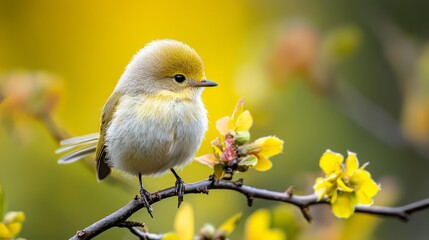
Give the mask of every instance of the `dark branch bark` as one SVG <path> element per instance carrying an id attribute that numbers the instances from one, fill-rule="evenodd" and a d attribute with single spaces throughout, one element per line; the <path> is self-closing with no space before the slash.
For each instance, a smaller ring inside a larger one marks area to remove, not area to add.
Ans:
<path id="1" fill-rule="evenodd" d="M 209 190 L 220 189 L 230 190 L 238 192 L 244 195 L 250 203 L 254 199 L 263 199 L 275 201 L 279 201 L 295 205 L 301 209 L 306 219 L 310 221 L 311 217 L 308 206 L 322 204 L 330 204 L 326 200 L 318 201 L 317 196 L 313 194 L 304 196 L 295 195 L 291 195 L 291 191 L 279 192 L 255 188 L 250 186 L 243 185 L 242 180 L 235 181 L 215 180 L 209 179 L 185 185 L 185 194 L 199 194 L 201 193 L 208 194 Z M 70 238 L 74 240 L 90 239 L 96 236 L 110 228 L 117 226 L 121 223 L 126 221 L 132 214 L 145 206 L 141 200 L 137 198 L 115 212 L 82 230 L 78 231 L 76 235 Z M 417 202 L 402 206 L 396 207 L 366 206 L 357 206 L 355 212 L 384 216 L 396 217 L 406 221 L 415 212 L 424 209 L 429 208 L 429 199 L 425 199 Z M 166 189 L 158 191 L 152 194 L 152 198 L 151 205 L 162 200 L 176 195 L 174 186 Z"/>
<path id="2" fill-rule="evenodd" d="M 132 234 L 138 237 L 139 239 L 144 240 L 161 240 L 163 236 L 164 235 L 157 234 L 147 233 L 149 232 L 139 230 L 137 227 L 145 227 L 144 224 L 138 222 L 124 221 L 126 222 L 119 223 L 115 226 L 123 228 L 128 228 Z"/>

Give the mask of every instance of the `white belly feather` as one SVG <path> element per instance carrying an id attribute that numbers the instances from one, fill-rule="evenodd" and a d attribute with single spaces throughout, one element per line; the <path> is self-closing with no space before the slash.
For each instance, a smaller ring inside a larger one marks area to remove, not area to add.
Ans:
<path id="1" fill-rule="evenodd" d="M 108 164 L 112 167 L 123 171 L 130 174 L 137 175 L 140 173 L 144 175 L 159 175 L 171 168 L 180 167 L 190 163 L 201 143 L 205 132 L 207 128 L 207 120 L 206 111 L 199 97 L 197 101 L 185 100 L 178 101 L 140 97 L 122 97 L 122 98 L 107 131 L 106 138 L 106 143 L 109 156 Z"/>

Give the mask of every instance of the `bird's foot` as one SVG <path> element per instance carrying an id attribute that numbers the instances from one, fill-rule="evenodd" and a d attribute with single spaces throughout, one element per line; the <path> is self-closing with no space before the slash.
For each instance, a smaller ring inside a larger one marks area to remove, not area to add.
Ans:
<path id="1" fill-rule="evenodd" d="M 140 188 L 140 193 L 141 199 L 143 202 L 150 216 L 153 218 L 152 212 L 152 208 L 150 204 L 151 199 L 152 201 L 151 195 L 146 189 L 142 188 Z"/>
<path id="2" fill-rule="evenodd" d="M 175 191 L 178 197 L 178 206 L 179 208 L 182 202 L 183 202 L 183 198 L 185 191 L 185 184 L 182 178 L 181 179 L 180 177 L 176 179 L 175 186 Z"/>

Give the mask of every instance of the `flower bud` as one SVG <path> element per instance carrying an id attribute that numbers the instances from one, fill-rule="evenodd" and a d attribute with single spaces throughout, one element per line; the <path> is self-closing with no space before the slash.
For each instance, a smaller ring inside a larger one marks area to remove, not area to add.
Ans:
<path id="1" fill-rule="evenodd" d="M 235 140 L 236 144 L 239 146 L 243 145 L 249 142 L 250 138 L 250 132 L 248 131 L 241 131 L 237 133 Z"/>
<path id="2" fill-rule="evenodd" d="M 213 237 L 215 233 L 216 230 L 214 226 L 210 224 L 206 224 L 201 228 L 200 233 L 200 239 L 213 239 Z"/>

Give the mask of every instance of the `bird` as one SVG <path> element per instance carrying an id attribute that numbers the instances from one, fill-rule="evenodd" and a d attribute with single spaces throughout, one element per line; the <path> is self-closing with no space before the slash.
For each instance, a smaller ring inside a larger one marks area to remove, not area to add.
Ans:
<path id="1" fill-rule="evenodd" d="M 99 181 L 105 179 L 111 172 L 111 168 L 116 169 L 126 174 L 138 177 L 140 189 L 140 197 L 152 218 L 151 195 L 144 187 L 141 176 L 150 176 L 155 177 L 163 174 L 170 170 L 176 178 L 175 189 L 178 199 L 178 208 L 183 200 L 185 187 L 183 179 L 176 173 L 175 168 L 181 168 L 190 163 L 201 144 L 208 127 L 207 111 L 202 100 L 202 92 L 205 87 L 215 87 L 218 83 L 206 79 L 203 61 L 196 51 L 188 45 L 180 41 L 169 39 L 163 39 L 150 42 L 137 52 L 126 67 L 111 95 L 106 102 L 102 111 L 100 129 L 99 133 L 66 139 L 60 142 L 60 148 L 55 152 L 65 154 L 57 161 L 61 164 L 70 163 L 95 153 L 96 176 Z"/>

